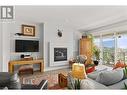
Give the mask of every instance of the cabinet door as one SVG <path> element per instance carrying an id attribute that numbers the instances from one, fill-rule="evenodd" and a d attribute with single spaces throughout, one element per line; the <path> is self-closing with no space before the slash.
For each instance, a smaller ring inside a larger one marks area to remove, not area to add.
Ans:
<path id="1" fill-rule="evenodd" d="M 91 57 L 92 59 L 92 43 L 91 39 L 81 39 L 80 42 L 80 55 L 84 55 L 87 56 L 87 62 L 85 63 L 89 63 L 88 64 L 92 62 Z"/>
<path id="2" fill-rule="evenodd" d="M 87 53 L 85 47 L 85 40 L 82 40 L 81 38 L 80 43 L 80 55 L 85 55 Z"/>

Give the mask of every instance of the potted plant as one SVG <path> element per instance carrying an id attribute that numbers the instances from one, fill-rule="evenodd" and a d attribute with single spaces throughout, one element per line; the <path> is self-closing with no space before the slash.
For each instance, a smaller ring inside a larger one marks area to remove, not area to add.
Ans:
<path id="1" fill-rule="evenodd" d="M 82 38 L 88 38 L 88 35 L 85 31 L 82 35 Z"/>
<path id="2" fill-rule="evenodd" d="M 82 34 L 82 38 L 90 38 L 92 41 L 93 43 L 94 38 L 92 34 L 85 32 Z"/>
<path id="3" fill-rule="evenodd" d="M 127 79 L 127 67 L 125 66 L 123 70 L 125 76 Z"/>
<path id="4" fill-rule="evenodd" d="M 124 83 L 124 89 L 127 89 L 127 86 L 125 82 Z"/>
<path id="5" fill-rule="evenodd" d="M 100 58 L 100 50 L 95 44 L 93 47 L 93 50 L 94 62 L 95 65 L 98 65 Z"/>
<path id="6" fill-rule="evenodd" d="M 80 79 L 75 79 L 74 82 L 74 89 L 80 89 L 81 81 Z"/>

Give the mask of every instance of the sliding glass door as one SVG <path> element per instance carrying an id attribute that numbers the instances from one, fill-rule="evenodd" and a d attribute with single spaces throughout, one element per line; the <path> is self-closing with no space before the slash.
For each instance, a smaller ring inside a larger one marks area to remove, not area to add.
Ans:
<path id="1" fill-rule="evenodd" d="M 102 63 L 103 64 L 112 66 L 119 60 L 120 60 L 127 64 L 127 33 L 123 33 L 119 34 L 121 33 L 115 33 L 117 34 L 104 35 L 96 37 L 94 41 L 94 44 L 100 48 L 101 53 L 100 55 L 102 56 L 100 56 Z"/>
<path id="2" fill-rule="evenodd" d="M 118 36 L 117 41 L 117 60 L 120 60 L 124 62 L 125 63 L 127 63 L 127 34 L 123 35 Z"/>
<path id="3" fill-rule="evenodd" d="M 94 44 L 99 48 L 100 48 L 100 38 L 95 38 L 94 40 Z"/>
<path id="4" fill-rule="evenodd" d="M 112 37 L 104 37 L 102 40 L 102 45 L 103 49 L 102 54 L 103 52 L 103 64 L 109 65 L 113 65 L 115 61 L 115 39 Z"/>

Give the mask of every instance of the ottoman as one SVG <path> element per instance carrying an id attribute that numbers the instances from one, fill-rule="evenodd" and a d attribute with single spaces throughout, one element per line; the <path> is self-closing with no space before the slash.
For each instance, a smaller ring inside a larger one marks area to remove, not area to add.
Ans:
<path id="1" fill-rule="evenodd" d="M 24 74 L 29 73 L 33 74 L 33 65 L 22 65 L 19 69 L 19 74 Z"/>

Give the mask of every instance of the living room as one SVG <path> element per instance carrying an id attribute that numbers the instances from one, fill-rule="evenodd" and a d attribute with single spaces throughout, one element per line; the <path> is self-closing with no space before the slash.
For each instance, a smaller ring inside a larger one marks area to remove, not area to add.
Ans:
<path id="1" fill-rule="evenodd" d="M 14 15 L 13 19 L 5 20 L 7 19 L 1 19 L 0 28 L 0 43 L 0 68 L 1 76 L 7 76 L 2 72 L 7 72 L 11 78 L 15 73 L 14 78 L 19 76 L 22 88 L 17 89 L 60 89 L 65 90 L 70 89 L 80 89 L 78 88 L 68 87 L 69 83 L 68 75 L 71 70 L 74 77 L 73 69 L 75 73 L 75 71 L 73 67 L 78 65 L 73 63 L 75 63 L 84 68 L 77 71 L 76 76 L 81 78 L 83 72 L 83 83 L 81 83 L 80 88 L 83 89 L 122 89 L 126 88 L 127 83 L 126 78 L 123 79 L 124 75 L 123 68 L 125 72 L 127 59 L 126 52 L 127 46 L 125 43 L 127 39 L 127 32 L 126 34 L 127 26 L 127 19 L 126 15 L 127 7 L 123 6 L 77 6 L 13 6 L 4 8 L 14 8 Z M 104 69 L 105 72 L 104 83 L 100 83 L 96 80 L 92 80 L 91 75 L 96 73 L 96 77 L 101 71 L 101 75 Z M 90 64 L 90 67 L 96 67 L 88 73 L 86 69 L 86 65 L 79 64 L 79 63 Z M 94 56 L 93 48 L 97 50 L 98 56 L 100 58 L 96 58 L 96 53 Z M 12 86 L 3 87 L 2 85 L 1 89 L 5 88 L 8 89 L 13 89 Z M 1 84 L 6 84 L 6 81 L 1 81 Z M 98 63 L 94 65 L 94 61 L 98 61 Z M 123 69 L 119 69 L 118 67 L 122 67 Z M 78 87 L 80 85 L 73 84 Z M 85 39 L 89 40 L 91 41 L 85 41 Z M 115 77 L 114 80 L 111 76 Z M 38 83 L 37 87 L 34 86 Z M 99 73 L 97 70 L 101 70 Z M 112 70 L 115 68 L 117 70 Z M 80 82 L 82 80 L 77 80 Z M 83 40 L 83 43 L 80 41 Z M 93 46 L 97 46 L 94 48 Z M 16 89 L 16 87 L 13 88 Z"/>

